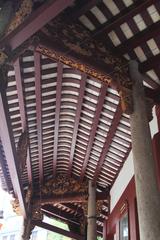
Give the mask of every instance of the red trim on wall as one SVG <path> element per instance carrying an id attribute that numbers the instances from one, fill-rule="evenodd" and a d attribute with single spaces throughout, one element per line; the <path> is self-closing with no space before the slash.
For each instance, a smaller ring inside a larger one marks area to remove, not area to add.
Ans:
<path id="1" fill-rule="evenodd" d="M 123 204 L 127 201 L 128 205 L 129 223 L 129 232 L 130 240 L 139 240 L 137 232 L 138 232 L 138 223 L 136 214 L 136 205 L 135 198 L 136 200 L 135 184 L 134 177 L 133 177 L 126 188 L 115 207 L 109 217 L 107 223 L 107 240 L 112 240 L 115 233 L 116 231 L 116 235 L 119 228 L 119 221 L 122 215 L 120 210 Z"/>

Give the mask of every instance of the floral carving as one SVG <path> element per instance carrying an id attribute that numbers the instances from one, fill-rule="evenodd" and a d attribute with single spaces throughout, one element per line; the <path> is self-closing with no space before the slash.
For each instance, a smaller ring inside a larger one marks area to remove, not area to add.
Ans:
<path id="1" fill-rule="evenodd" d="M 84 194 L 86 194 L 88 191 L 88 185 L 86 181 L 82 182 L 82 183 L 78 181 L 71 177 L 71 178 L 68 177 L 63 175 L 59 175 L 55 178 L 57 179 L 52 179 L 45 183 L 45 185 L 43 186 L 41 191 L 43 196 L 45 195 L 50 196 L 54 194 L 55 195 L 61 195 L 65 193 L 69 193 L 78 192 Z"/>

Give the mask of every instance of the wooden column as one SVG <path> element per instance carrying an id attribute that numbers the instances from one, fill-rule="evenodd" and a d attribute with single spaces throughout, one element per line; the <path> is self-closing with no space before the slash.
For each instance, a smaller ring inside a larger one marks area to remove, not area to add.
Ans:
<path id="1" fill-rule="evenodd" d="M 89 189 L 88 206 L 88 219 L 87 236 L 87 240 L 96 240 L 97 238 L 96 220 L 96 189 L 95 185 L 93 185 L 92 181 L 89 181 Z"/>
<path id="2" fill-rule="evenodd" d="M 131 114 L 130 118 L 132 141 L 132 146 L 134 162 L 135 177 L 138 211 L 140 238 L 142 240 L 154 240 L 159 239 L 160 235 L 160 194 L 158 190 L 156 178 L 155 166 L 153 156 L 152 144 L 148 118 L 147 116 L 146 101 L 144 95 L 143 80 L 144 76 L 139 73 L 138 68 L 138 63 L 134 61 L 130 61 L 130 75 L 134 83 L 133 86 L 133 96 L 134 110 L 133 114 Z"/>

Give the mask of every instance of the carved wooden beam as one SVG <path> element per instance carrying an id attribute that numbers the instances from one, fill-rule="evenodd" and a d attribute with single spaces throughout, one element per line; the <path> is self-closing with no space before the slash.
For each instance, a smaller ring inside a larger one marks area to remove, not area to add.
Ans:
<path id="1" fill-rule="evenodd" d="M 88 194 L 76 193 L 64 193 L 66 194 L 59 195 L 53 194 L 53 195 L 48 197 L 46 196 L 42 197 L 44 196 L 42 194 L 41 199 L 38 197 L 34 197 L 32 200 L 35 205 L 43 205 L 41 206 L 48 204 L 64 203 L 73 202 L 87 202 L 88 196 Z M 106 200 L 108 197 L 108 193 L 104 192 L 97 192 L 96 196 L 96 200 L 98 201 L 102 200 Z"/>
<path id="2" fill-rule="evenodd" d="M 122 92 L 126 89 L 132 89 L 132 82 L 129 77 L 128 72 L 128 62 L 125 60 L 114 55 L 113 54 L 104 44 L 93 39 L 89 31 L 87 31 L 84 27 L 77 23 L 71 24 L 65 23 L 65 18 L 63 16 L 57 18 L 44 27 L 38 34 L 40 41 L 39 45 L 34 49 L 44 55 L 48 56 L 50 58 L 63 63 L 75 69 L 77 69 L 95 78 L 108 85 L 110 85 L 114 88 L 116 88 L 118 92 Z M 132 104 L 128 104 L 128 102 L 126 102 L 125 112 L 132 112 Z M 125 94 L 121 94 L 122 99 Z"/>
<path id="3" fill-rule="evenodd" d="M 21 3 L 22 1 L 20 8 L 14 16 L 6 32 L 7 32 L 8 35 L 3 37 L 0 42 L 0 48 L 2 48 L 7 45 L 6 44 L 10 46 L 12 50 L 16 49 L 18 47 L 22 44 L 34 34 L 38 31 L 46 24 L 55 17 L 66 8 L 71 5 L 73 4 L 74 0 L 52 0 L 48 1 L 36 10 L 32 12 L 32 0 L 22 0 Z M 27 19 L 24 18 L 29 15 L 30 15 Z M 32 13 L 30 16 L 31 11 Z"/>

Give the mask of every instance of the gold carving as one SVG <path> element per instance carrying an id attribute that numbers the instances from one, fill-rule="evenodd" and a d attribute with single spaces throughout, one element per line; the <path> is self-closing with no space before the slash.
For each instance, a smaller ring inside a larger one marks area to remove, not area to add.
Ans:
<path id="1" fill-rule="evenodd" d="M 15 199 L 11 200 L 11 204 L 14 212 L 19 216 L 23 215 L 22 214 L 22 212 L 20 206 L 19 201 L 16 197 Z"/>
<path id="2" fill-rule="evenodd" d="M 0 65 L 3 65 L 6 61 L 8 57 L 6 53 L 4 53 L 1 49 L 0 51 Z"/>
<path id="3" fill-rule="evenodd" d="M 121 101 L 121 105 L 122 111 L 128 114 L 131 114 L 133 111 L 133 101 L 132 94 L 132 90 L 124 87 L 121 87 L 121 91 L 120 89 L 119 94 Z"/>
<path id="4" fill-rule="evenodd" d="M 90 67 L 84 64 L 82 64 L 77 61 L 66 56 L 62 55 L 57 52 L 53 50 L 48 48 L 41 45 L 40 45 L 36 47 L 36 51 L 44 55 L 50 57 L 48 58 L 55 59 L 57 61 L 59 61 L 73 68 L 81 71 L 82 72 L 86 73 L 86 74 L 91 76 L 95 78 L 108 85 L 109 83 L 110 85 L 112 80 L 111 76 L 102 74 L 102 73 L 97 71 L 97 70 Z"/>
<path id="5" fill-rule="evenodd" d="M 70 24 L 66 23 L 65 19 L 62 14 L 48 24 L 43 30 L 53 41 L 53 45 L 58 46 L 60 45 L 59 50 L 62 46 L 63 52 L 59 52 L 55 50 L 48 49 L 48 47 L 43 46 L 43 44 L 37 47 L 37 51 L 51 58 L 61 62 L 71 67 L 81 71 L 95 78 L 108 85 L 114 86 L 121 95 L 123 110 L 127 113 L 133 112 L 133 106 L 132 95 L 124 89 L 132 89 L 132 81 L 129 76 L 128 68 L 128 64 L 127 60 L 125 60 L 115 55 L 101 42 L 96 40 L 92 37 L 91 33 L 78 23 Z"/>
<path id="6" fill-rule="evenodd" d="M 77 192 L 84 194 L 87 194 L 88 190 L 88 184 L 86 181 L 80 182 L 71 177 L 70 178 L 66 176 L 62 175 L 59 175 L 55 178 L 57 179 L 52 179 L 45 183 L 41 190 L 43 196 L 50 196 L 54 194 L 55 195 L 61 195 L 66 193 L 70 193 Z"/>
<path id="7" fill-rule="evenodd" d="M 25 18 L 31 14 L 32 10 L 33 3 L 32 0 L 23 0 L 21 4 L 20 8 L 15 14 L 15 15 L 11 21 L 11 23 L 10 23 L 8 28 L 6 32 L 7 35 L 15 29 L 23 22 Z"/>

